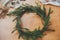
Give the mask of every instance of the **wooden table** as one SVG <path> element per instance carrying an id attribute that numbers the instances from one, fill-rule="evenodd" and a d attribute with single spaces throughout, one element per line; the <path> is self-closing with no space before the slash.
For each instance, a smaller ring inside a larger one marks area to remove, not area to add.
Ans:
<path id="1" fill-rule="evenodd" d="M 58 7 L 51 5 L 46 5 L 47 12 L 48 10 L 48 9 L 50 6 L 53 11 L 53 13 L 49 16 L 51 16 L 50 20 L 52 24 L 50 27 L 50 28 L 55 29 L 55 32 L 46 33 L 48 34 L 42 38 L 44 39 L 42 40 L 60 40 L 60 7 Z M 14 17 L 10 17 L 6 16 L 4 19 L 0 19 L 0 40 L 18 40 L 18 33 L 16 32 L 12 34 L 11 31 L 12 31 L 14 26 L 15 26 L 15 22 L 13 22 L 11 21 L 15 18 Z M 34 0 L 34 2 L 32 0 L 28 1 L 29 0 L 25 1 L 29 3 L 30 2 L 32 3 L 30 4 L 36 5 L 33 3 L 36 1 L 42 6 L 44 5 L 36 0 Z M 28 23 L 27 21 L 27 23 L 23 20 L 26 24 Z M 36 27 L 31 27 L 34 29 Z M 25 15 L 23 18 L 24 20 Z M 41 20 L 39 18 L 37 19 Z M 32 26 L 30 25 L 28 25 L 28 26 Z M 38 21 L 40 22 L 42 21 Z M 22 38 L 21 40 L 23 40 Z M 42 24 L 41 25 L 42 27 Z M 38 24 L 38 26 L 39 26 L 39 25 Z"/>
<path id="2" fill-rule="evenodd" d="M 51 28 L 55 29 L 55 32 L 52 32 L 47 35 L 42 39 L 45 40 L 60 40 L 60 30 L 59 32 L 60 28 L 60 7 L 59 7 L 52 5 L 46 5 L 46 8 L 48 12 L 48 8 L 51 7 L 51 8 L 53 11 L 54 12 L 50 15 L 51 19 L 50 17 L 51 24 L 52 22 Z M 41 5 L 43 4 L 41 3 L 40 3 Z"/>

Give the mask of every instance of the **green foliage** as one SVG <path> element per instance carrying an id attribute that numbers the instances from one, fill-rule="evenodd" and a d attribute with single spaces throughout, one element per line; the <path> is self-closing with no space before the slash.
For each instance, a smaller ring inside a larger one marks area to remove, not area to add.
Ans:
<path id="1" fill-rule="evenodd" d="M 16 28 L 17 29 L 13 30 L 12 34 L 15 30 L 17 30 L 19 34 L 19 38 L 18 36 L 19 40 L 21 36 L 24 40 L 38 40 L 36 39 L 40 37 L 41 38 L 45 35 L 43 34 L 46 30 L 47 32 L 47 30 L 49 26 L 48 25 L 50 21 L 49 22 L 50 18 L 50 15 L 52 11 L 51 12 L 51 7 L 49 10 L 48 15 L 46 15 L 46 9 L 44 4 L 43 9 L 40 7 L 41 6 L 37 4 L 37 6 L 27 5 L 25 5 L 21 6 L 14 11 L 7 15 L 15 15 L 16 17 L 13 21 L 17 20 L 16 21 L 16 26 L 15 26 Z M 38 13 L 36 14 L 39 15 L 44 22 L 43 26 L 44 26 L 42 30 L 38 29 L 40 28 L 33 30 L 35 31 L 30 31 L 30 30 L 26 28 L 22 28 L 21 25 L 21 18 L 24 14 L 25 12 L 29 12 L 27 13 L 32 12 Z"/>

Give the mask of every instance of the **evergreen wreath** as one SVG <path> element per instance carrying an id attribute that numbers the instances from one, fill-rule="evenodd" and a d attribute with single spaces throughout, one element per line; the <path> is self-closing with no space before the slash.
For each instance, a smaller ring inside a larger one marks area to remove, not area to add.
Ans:
<path id="1" fill-rule="evenodd" d="M 50 23 L 49 18 L 50 20 L 50 15 L 52 12 L 50 7 L 48 11 L 48 16 L 46 13 L 46 9 L 44 5 L 42 9 L 41 6 L 37 4 L 37 6 L 28 5 L 27 3 L 27 5 L 23 5 L 19 7 L 14 11 L 7 15 L 13 15 L 17 17 L 13 19 L 15 20 L 12 21 L 16 21 L 16 25 L 14 31 L 13 29 L 12 33 L 16 31 L 17 30 L 19 34 L 19 38 L 18 36 L 19 40 L 21 36 L 24 40 L 37 40 L 37 38 L 41 38 L 45 35 L 44 32 L 49 31 L 53 31 L 55 30 L 48 29 L 48 28 L 50 24 L 48 23 Z M 24 14 L 25 12 L 29 12 L 27 13 L 32 12 L 38 13 L 36 14 L 39 15 L 43 21 L 43 27 L 41 31 L 40 28 L 33 30 L 35 31 L 30 31 L 30 30 L 26 28 L 22 28 L 21 23 L 21 18 Z"/>

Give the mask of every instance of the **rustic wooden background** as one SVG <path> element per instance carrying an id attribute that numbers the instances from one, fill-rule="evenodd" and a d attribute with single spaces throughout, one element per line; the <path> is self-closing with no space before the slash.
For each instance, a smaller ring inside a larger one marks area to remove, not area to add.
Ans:
<path id="1" fill-rule="evenodd" d="M 51 21 L 52 25 L 50 26 L 50 28 L 55 29 L 55 32 L 50 32 L 50 33 L 47 33 L 47 35 L 43 37 L 43 40 L 60 40 L 60 7 L 57 7 L 52 5 L 46 5 L 46 8 L 48 12 L 48 8 L 51 7 L 53 11 L 53 13 L 50 15 L 51 16 L 50 21 Z M 14 19 L 14 17 L 9 17 L 7 16 L 4 19 L 0 19 L 0 40 L 18 40 L 18 33 L 16 32 L 12 34 L 11 32 L 12 32 L 13 28 L 15 26 L 15 22 L 12 22 L 13 19 Z M 30 26 L 26 28 L 29 28 L 30 30 L 33 30 L 38 27 L 41 26 L 41 29 L 43 25 L 41 24 L 41 19 L 39 18 L 40 17 L 34 14 L 32 14 L 30 13 L 30 14 L 26 14 L 22 17 L 23 26 Z M 35 1 L 38 2 L 42 6 L 44 5 L 36 0 L 26 0 L 25 2 L 22 1 L 24 3 L 28 3 L 33 5 L 35 5 Z M 21 40 L 24 40 L 21 38 Z M 10 9 L 10 10 L 12 10 Z M 29 22 L 29 21 L 31 21 Z M 1 6 L 0 6 L 1 7 Z M 35 20 L 34 19 L 35 19 Z M 27 21 L 26 21 L 27 20 Z M 33 20 L 34 20 L 34 21 Z M 33 22 L 32 21 L 33 21 Z M 32 22 L 32 23 L 31 23 Z M 37 26 L 37 27 L 36 26 Z"/>

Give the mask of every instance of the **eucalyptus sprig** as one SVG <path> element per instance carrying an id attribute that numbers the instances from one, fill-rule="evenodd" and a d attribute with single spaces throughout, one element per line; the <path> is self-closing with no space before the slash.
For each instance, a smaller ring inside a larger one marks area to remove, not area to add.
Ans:
<path id="1" fill-rule="evenodd" d="M 46 14 L 46 10 L 45 6 L 43 6 L 43 10 L 40 5 L 37 4 L 36 6 L 28 5 L 23 5 L 18 8 L 14 11 L 7 15 L 15 15 L 17 17 L 13 20 L 15 21 L 16 19 L 16 24 L 15 28 L 12 32 L 12 33 L 17 30 L 19 34 L 19 38 L 18 36 L 19 40 L 21 36 L 24 40 L 37 40 L 37 38 L 42 38 L 44 36 L 44 32 L 49 31 L 51 31 L 47 28 L 50 26 L 48 26 L 50 22 L 50 14 L 52 13 L 51 8 L 49 8 L 48 15 Z M 34 12 L 38 15 L 39 15 L 42 20 L 44 21 L 42 30 L 40 30 L 40 28 L 33 30 L 35 31 L 30 31 L 29 29 L 25 28 L 24 29 L 21 25 L 21 18 L 25 13 L 26 12 L 30 13 L 28 12 Z M 53 31 L 53 30 L 52 29 L 52 31 Z"/>

